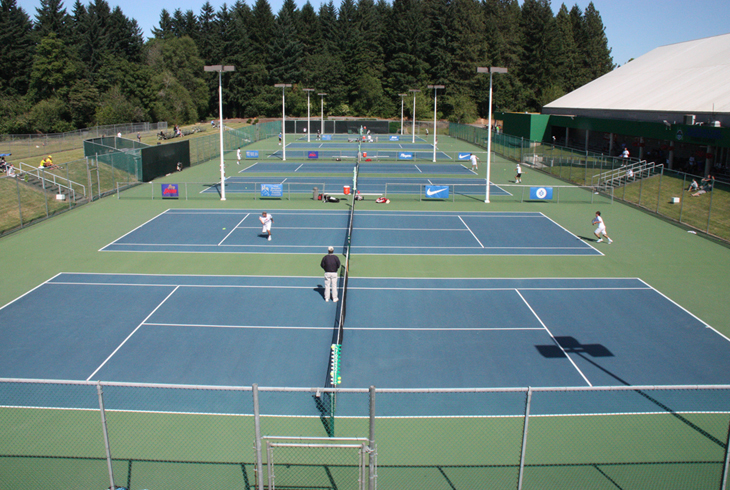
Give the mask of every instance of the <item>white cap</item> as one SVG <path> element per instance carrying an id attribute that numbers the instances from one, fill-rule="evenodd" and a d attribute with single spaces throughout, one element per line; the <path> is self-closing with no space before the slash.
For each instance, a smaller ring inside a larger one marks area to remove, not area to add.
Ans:
<path id="1" fill-rule="evenodd" d="M 328 249 L 329 252 L 334 252 L 334 248 L 333 246 L 329 246 Z"/>

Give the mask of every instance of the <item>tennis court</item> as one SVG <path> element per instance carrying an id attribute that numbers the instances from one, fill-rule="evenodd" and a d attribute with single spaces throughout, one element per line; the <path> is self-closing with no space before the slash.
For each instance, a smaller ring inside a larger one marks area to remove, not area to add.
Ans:
<path id="1" fill-rule="evenodd" d="M 601 252 L 540 212 L 479 213 L 362 211 L 358 212 L 350 251 L 360 254 L 397 255 L 520 255 L 601 256 Z M 268 235 L 261 233 L 258 210 L 241 210 L 169 209 L 102 248 L 102 251 L 152 252 L 322 254 L 330 245 L 338 247 L 338 253 L 345 253 L 348 244 L 345 238 L 349 224 L 350 211 L 311 210 L 307 211 L 288 210 L 273 212 L 272 241 L 267 241 Z"/>
<path id="2" fill-rule="evenodd" d="M 638 278 L 539 279 L 436 279 L 350 278 L 348 287 L 346 332 L 342 346 L 342 388 L 446 388 L 550 386 L 722 384 L 730 382 L 730 341 Z M 324 301 L 321 277 L 143 275 L 61 273 L 1 309 L 0 323 L 4 325 L 4 341 L 0 347 L 0 378 L 88 380 L 190 385 L 313 387 L 326 385 L 329 351 L 337 336 L 338 304 Z M 447 398 L 415 401 L 409 397 L 393 397 L 379 410 L 403 416 L 520 414 L 520 406 L 463 402 L 455 408 Z M 573 412 L 627 410 L 625 399 L 613 406 L 604 402 L 600 407 L 573 406 Z M 228 410 L 217 397 L 201 398 L 197 411 Z M 317 415 L 317 407 L 310 403 L 284 409 L 283 415 Z M 175 412 L 184 409 L 172 398 L 155 402 L 160 410 Z M 361 412 L 344 399 L 338 406 L 339 416 L 354 416 Z M 653 403 L 639 396 L 630 407 L 632 411 L 651 410 Z M 27 400 L 28 405 L 65 406 L 50 393 L 48 400 Z M 607 302 L 622 306 L 595 314 L 596 307 Z M 131 400 L 123 409 L 135 409 Z M 541 408 L 551 414 L 549 404 Z"/>

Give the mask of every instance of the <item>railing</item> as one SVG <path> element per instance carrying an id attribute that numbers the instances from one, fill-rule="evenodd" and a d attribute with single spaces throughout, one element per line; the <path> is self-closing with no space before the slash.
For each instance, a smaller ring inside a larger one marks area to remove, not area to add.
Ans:
<path id="1" fill-rule="evenodd" d="M 635 182 L 640 179 L 647 178 L 658 173 L 662 173 L 664 165 L 653 162 L 640 161 L 640 162 L 620 167 L 619 169 L 613 169 L 603 173 L 592 176 L 591 185 L 595 186 L 602 190 L 610 188 L 614 188 L 631 182 Z"/>
<path id="2" fill-rule="evenodd" d="M 68 179 L 46 170 L 45 168 L 40 168 L 34 167 L 23 162 L 19 162 L 19 168 L 23 173 L 31 175 L 43 182 L 43 188 L 46 189 L 45 184 L 49 182 L 53 186 L 59 187 L 59 192 L 62 188 L 67 190 L 72 200 L 76 201 L 76 191 L 73 186 L 76 186 L 82 189 L 82 194 L 83 198 L 86 198 L 86 186 L 77 182 L 72 181 Z"/>

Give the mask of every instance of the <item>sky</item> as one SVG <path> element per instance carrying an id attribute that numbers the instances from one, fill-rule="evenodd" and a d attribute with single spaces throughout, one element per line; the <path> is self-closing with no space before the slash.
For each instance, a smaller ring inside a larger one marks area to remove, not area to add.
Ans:
<path id="1" fill-rule="evenodd" d="M 593 4 L 601 16 L 608 40 L 608 47 L 612 49 L 613 62 L 617 65 L 623 65 L 631 59 L 639 57 L 658 47 L 707 37 L 730 33 L 730 0 L 593 0 Z M 153 7 L 145 0 L 107 0 L 112 9 L 118 5 L 127 17 L 135 19 L 146 37 L 152 37 L 151 29 L 158 26 L 162 8 L 166 8 L 171 13 L 178 8 L 183 11 L 192 10 L 197 16 L 205 0 L 178 0 L 170 4 L 161 3 Z M 34 19 L 40 0 L 17 0 L 17 4 L 21 7 Z M 590 0 L 575 0 L 564 4 L 569 10 L 576 4 L 583 12 Z M 216 12 L 225 3 L 231 5 L 236 1 L 209 0 Z M 280 10 L 283 0 L 268 0 L 275 15 Z M 309 0 L 317 12 L 321 3 L 326 3 L 330 0 Z M 64 6 L 70 14 L 75 0 L 64 0 Z M 551 5 L 556 14 L 563 2 L 552 0 Z M 307 0 L 294 0 L 301 9 Z M 245 0 L 249 6 L 253 6 L 256 0 Z M 340 0 L 334 0 L 334 6 L 339 6 Z M 82 0 L 87 5 L 89 0 Z"/>

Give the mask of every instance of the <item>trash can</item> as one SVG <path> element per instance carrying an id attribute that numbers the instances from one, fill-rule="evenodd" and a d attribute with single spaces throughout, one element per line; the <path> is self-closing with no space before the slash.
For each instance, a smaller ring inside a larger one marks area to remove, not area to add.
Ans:
<path id="1" fill-rule="evenodd" d="M 350 193 L 351 187 L 349 186 L 344 186 L 344 187 L 343 191 L 345 195 L 349 195 Z"/>
<path id="2" fill-rule="evenodd" d="M 313 200 L 318 200 L 318 187 L 314 187 L 313 190 Z"/>

